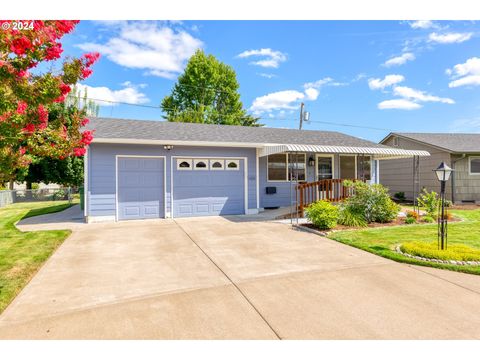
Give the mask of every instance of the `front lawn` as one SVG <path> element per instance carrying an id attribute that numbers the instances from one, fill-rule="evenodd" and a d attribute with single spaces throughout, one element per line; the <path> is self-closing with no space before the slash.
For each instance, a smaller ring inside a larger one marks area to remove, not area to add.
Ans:
<path id="1" fill-rule="evenodd" d="M 0 208 L 0 314 L 28 282 L 37 271 L 63 241 L 72 233 L 68 230 L 61 230 L 22 232 L 17 229 L 14 224 L 18 221 L 23 218 L 61 211 L 71 206 L 67 201 L 57 201 L 53 202 L 43 202 L 19 203 Z"/>
<path id="2" fill-rule="evenodd" d="M 433 224 L 419 224 L 390 227 L 374 228 L 342 231 L 329 233 L 328 237 L 335 240 L 399 262 L 428 266 L 452 270 L 480 275 L 480 266 L 461 266 L 427 262 L 406 257 L 396 252 L 394 248 L 404 242 L 413 241 L 422 241 L 429 242 L 436 241 L 437 237 L 437 223 Z M 448 224 L 448 244 L 466 245 L 480 250 L 480 209 L 475 210 L 450 210 L 453 215 L 462 219 L 463 221 Z"/>

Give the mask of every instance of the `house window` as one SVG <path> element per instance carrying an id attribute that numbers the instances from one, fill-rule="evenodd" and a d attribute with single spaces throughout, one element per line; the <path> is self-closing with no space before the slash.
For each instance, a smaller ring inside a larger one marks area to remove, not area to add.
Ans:
<path id="1" fill-rule="evenodd" d="M 220 160 L 216 159 L 218 160 L 210 160 L 210 169 L 213 170 L 223 170 L 224 168 L 224 160 Z"/>
<path id="2" fill-rule="evenodd" d="M 366 181 L 370 181 L 371 179 L 371 157 L 369 156 L 358 156 L 357 161 L 357 178 Z"/>
<path id="3" fill-rule="evenodd" d="M 333 156 L 329 155 L 317 155 L 317 180 L 334 179 Z"/>
<path id="4" fill-rule="evenodd" d="M 273 154 L 268 156 L 267 161 L 267 168 L 268 176 L 267 180 L 272 182 L 277 181 L 289 181 L 291 175 L 294 181 L 298 171 L 298 181 L 306 181 L 306 154 L 290 154 L 282 153 L 278 154 Z"/>
<path id="5" fill-rule="evenodd" d="M 197 160 L 194 160 L 194 166 L 195 170 L 207 170 L 208 168 L 207 163 L 208 165 L 208 160 L 199 159 L 195 159 Z"/>
<path id="6" fill-rule="evenodd" d="M 399 145 L 399 138 L 396 136 L 394 136 L 393 139 L 393 145 L 394 147 L 398 147 Z"/>
<path id="7" fill-rule="evenodd" d="M 470 175 L 480 175 L 480 157 L 470 157 L 469 160 L 469 171 Z"/>
<path id="8" fill-rule="evenodd" d="M 296 176 L 298 173 L 298 181 L 305 181 L 306 179 L 306 154 L 302 153 L 303 154 L 288 154 L 289 166 L 288 180 L 292 179 L 295 180 L 297 176 Z"/>
<path id="9" fill-rule="evenodd" d="M 240 162 L 239 160 L 228 160 L 226 169 L 229 170 L 239 170 Z"/>
<path id="10" fill-rule="evenodd" d="M 356 156 L 354 155 L 340 155 L 340 178 L 345 179 L 355 179 L 357 171 L 356 170 Z"/>
<path id="11" fill-rule="evenodd" d="M 191 170 L 192 166 L 192 160 L 190 159 L 177 159 L 177 170 Z"/>

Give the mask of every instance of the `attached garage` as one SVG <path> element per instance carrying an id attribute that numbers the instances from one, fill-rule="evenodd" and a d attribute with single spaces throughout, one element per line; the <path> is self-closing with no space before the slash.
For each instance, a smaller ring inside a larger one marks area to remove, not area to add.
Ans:
<path id="1" fill-rule="evenodd" d="M 117 156 L 117 220 L 124 220 L 159 218 L 165 217 L 165 159 L 162 157 L 136 157 Z"/>
<path id="2" fill-rule="evenodd" d="M 204 158 L 182 157 L 180 158 L 172 158 L 173 217 L 180 217 L 246 214 L 246 160 L 239 158 Z"/>

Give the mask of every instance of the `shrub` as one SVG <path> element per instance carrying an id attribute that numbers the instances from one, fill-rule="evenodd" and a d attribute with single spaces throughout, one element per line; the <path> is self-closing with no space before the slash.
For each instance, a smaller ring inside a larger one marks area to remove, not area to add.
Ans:
<path id="1" fill-rule="evenodd" d="M 434 218 L 428 215 L 426 215 L 422 217 L 422 220 L 427 223 L 432 223 L 436 221 Z"/>
<path id="2" fill-rule="evenodd" d="M 388 193 L 388 189 L 380 184 L 369 184 L 359 181 L 354 182 L 350 181 L 345 181 L 344 186 L 349 187 L 353 194 L 352 196 L 345 200 L 345 207 L 350 208 L 351 213 L 362 214 L 367 223 L 376 222 L 389 222 L 393 220 L 397 217 L 400 208 L 390 197 Z"/>
<path id="3" fill-rule="evenodd" d="M 453 204 L 451 200 L 445 200 L 445 207 L 449 207 L 453 206 Z"/>
<path id="4" fill-rule="evenodd" d="M 403 192 L 398 192 L 394 194 L 394 198 L 400 201 L 404 201 L 406 200 L 405 193 Z"/>
<path id="5" fill-rule="evenodd" d="M 334 228 L 337 224 L 339 216 L 339 210 L 336 206 L 325 200 L 315 202 L 306 209 L 306 216 L 318 229 L 326 230 Z"/>
<path id="6" fill-rule="evenodd" d="M 407 224 L 413 224 L 417 222 L 417 219 L 413 217 L 409 217 L 407 216 L 404 221 L 406 225 Z"/>
<path id="7" fill-rule="evenodd" d="M 408 218 L 412 218 L 416 221 L 420 220 L 419 219 L 419 215 L 416 211 L 408 210 L 407 209 L 406 216 Z"/>
<path id="8" fill-rule="evenodd" d="M 419 205 L 424 208 L 427 213 L 430 217 L 436 218 L 437 216 L 437 211 L 440 199 L 437 193 L 433 191 L 429 192 L 424 188 L 417 199 Z"/>
<path id="9" fill-rule="evenodd" d="M 404 252 L 412 255 L 419 256 L 431 259 L 448 260 L 471 261 L 476 261 L 480 260 L 480 250 L 463 245 L 448 245 L 447 250 L 439 250 L 437 242 L 412 241 L 402 244 L 400 248 Z"/>
<path id="10" fill-rule="evenodd" d="M 367 223 L 362 213 L 358 213 L 353 211 L 352 208 L 351 208 L 344 205 L 340 207 L 339 212 L 339 216 L 338 223 L 346 226 L 357 227 L 366 227 Z"/>

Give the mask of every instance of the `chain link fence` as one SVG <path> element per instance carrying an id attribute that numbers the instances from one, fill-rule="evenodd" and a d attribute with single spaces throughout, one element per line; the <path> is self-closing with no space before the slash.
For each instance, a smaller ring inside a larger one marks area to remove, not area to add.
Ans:
<path id="1" fill-rule="evenodd" d="M 29 190 L 0 190 L 0 208 L 10 204 L 22 202 L 32 202 L 51 201 L 66 200 L 71 203 L 75 195 L 79 193 L 78 188 L 72 188 L 68 187 L 68 188 L 41 189 Z"/>

